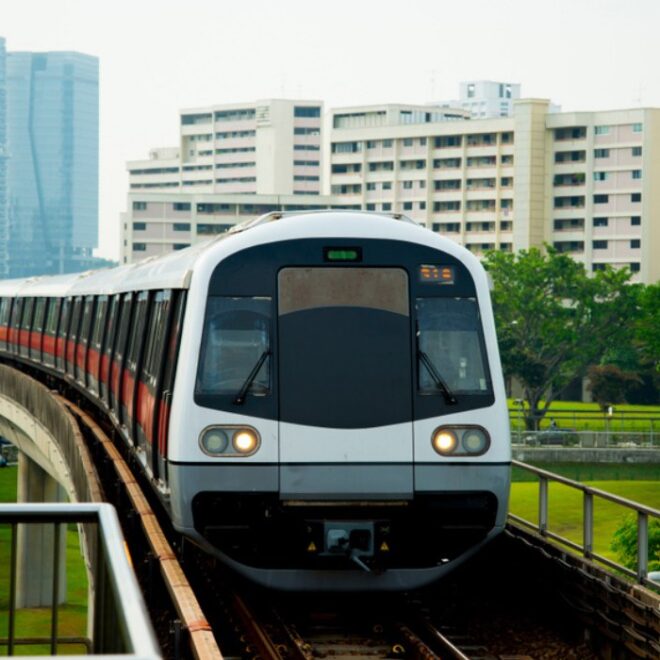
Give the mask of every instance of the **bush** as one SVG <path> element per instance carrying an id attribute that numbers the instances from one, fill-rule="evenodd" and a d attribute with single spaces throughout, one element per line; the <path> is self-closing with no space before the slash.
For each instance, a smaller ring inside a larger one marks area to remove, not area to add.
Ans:
<path id="1" fill-rule="evenodd" d="M 628 515 L 621 526 L 614 533 L 611 549 L 617 554 L 621 563 L 628 568 L 635 571 L 637 567 L 637 520 L 636 515 Z M 648 534 L 649 541 L 648 545 L 649 561 L 648 571 L 656 571 L 660 570 L 660 520 L 656 519 L 649 519 Z"/>

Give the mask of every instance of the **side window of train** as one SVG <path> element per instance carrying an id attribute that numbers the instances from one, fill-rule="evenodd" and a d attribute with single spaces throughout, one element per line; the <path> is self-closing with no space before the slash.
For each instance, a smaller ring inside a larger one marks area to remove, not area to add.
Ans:
<path id="1" fill-rule="evenodd" d="M 76 350 L 82 312 L 82 299 L 79 295 L 73 301 L 67 348 L 67 372 L 74 376 L 75 366 L 75 360 Z"/>
<path id="2" fill-rule="evenodd" d="M 86 347 L 89 341 L 91 322 L 92 322 L 92 315 L 94 304 L 94 296 L 87 296 L 84 300 L 83 315 L 80 332 L 80 343 Z"/>
<path id="3" fill-rule="evenodd" d="M 33 326 L 33 331 L 40 333 L 44 330 L 44 319 L 46 308 L 46 299 L 42 297 L 37 299 L 35 310 Z"/>
<path id="4" fill-rule="evenodd" d="M 11 299 L 4 297 L 0 303 L 0 350 L 7 350 L 7 341 L 9 321 L 9 314 L 11 307 Z"/>
<path id="5" fill-rule="evenodd" d="M 132 293 L 125 293 L 122 300 L 118 333 L 115 349 L 115 359 L 121 362 L 124 356 L 126 343 L 128 335 L 132 304 Z"/>
<path id="6" fill-rule="evenodd" d="M 97 306 L 96 313 L 94 317 L 94 324 L 92 332 L 92 338 L 91 345 L 96 351 L 100 353 L 102 345 L 103 333 L 106 323 L 106 315 L 108 303 L 108 297 L 104 295 L 97 298 Z"/>
<path id="7" fill-rule="evenodd" d="M 46 318 L 43 348 L 44 353 L 43 358 L 46 363 L 51 366 L 55 366 L 56 344 L 56 339 L 58 328 L 58 322 L 61 308 L 62 300 L 58 298 L 48 298 L 47 314 Z"/>
<path id="8" fill-rule="evenodd" d="M 148 305 L 149 292 L 143 291 L 138 296 L 137 300 L 136 311 L 131 329 L 131 334 L 127 356 L 128 360 L 128 369 L 135 375 L 137 368 L 145 333 L 146 317 Z"/>
<path id="9" fill-rule="evenodd" d="M 148 331 L 146 335 L 147 339 L 144 355 L 141 380 L 153 390 L 155 388 L 162 365 L 164 356 L 164 345 L 171 293 L 170 291 L 158 291 L 154 296 Z"/>
<path id="10" fill-rule="evenodd" d="M 24 304 L 19 337 L 20 350 L 19 351 L 20 355 L 27 357 L 29 353 L 30 341 L 30 333 L 32 326 L 34 307 L 34 298 L 27 298 Z"/>
<path id="11" fill-rule="evenodd" d="M 61 311 L 58 329 L 58 337 L 56 345 L 56 368 L 61 371 L 65 371 L 65 364 L 67 348 L 68 331 L 70 320 L 70 315 L 72 302 L 70 298 L 65 298 L 61 306 Z"/>

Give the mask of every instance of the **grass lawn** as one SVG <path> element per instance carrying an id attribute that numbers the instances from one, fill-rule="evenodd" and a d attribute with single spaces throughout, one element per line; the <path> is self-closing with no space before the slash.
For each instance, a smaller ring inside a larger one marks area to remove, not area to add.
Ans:
<path id="1" fill-rule="evenodd" d="M 549 411 L 541 423 L 541 431 L 550 427 L 550 417 L 554 418 L 559 427 L 581 431 L 606 431 L 608 424 L 604 415 L 598 404 L 567 401 L 553 401 Z M 622 432 L 648 432 L 652 430 L 660 435 L 660 406 L 648 406 L 621 404 L 617 404 L 609 421 L 609 429 L 611 433 Z M 520 409 L 513 399 L 509 399 L 508 404 L 512 430 L 524 430 L 524 422 L 520 414 Z"/>
<path id="2" fill-rule="evenodd" d="M 76 525 L 70 525 L 67 533 L 66 552 L 67 603 L 59 608 L 58 619 L 58 636 L 86 637 L 87 615 L 87 576 L 83 558 L 81 554 Z M 0 637 L 4 638 L 8 637 L 8 618 L 10 571 L 11 531 L 9 525 L 0 525 Z M 16 637 L 50 637 L 51 615 L 50 607 L 44 608 L 26 608 L 16 612 Z M 17 470 L 15 466 L 0 468 L 0 502 L 14 502 L 16 498 L 16 486 Z M 16 655 L 48 655 L 50 650 L 49 646 L 20 646 L 15 648 Z M 77 654 L 86 653 L 85 649 L 79 646 L 70 646 L 60 645 L 58 649 L 60 653 Z M 0 646 L 0 655 L 7 655 L 7 647 Z"/>
<path id="3" fill-rule="evenodd" d="M 582 493 L 561 484 L 551 483 L 549 487 L 549 530 L 577 543 L 582 543 Z M 614 533 L 630 513 L 628 509 L 601 499 L 594 499 L 594 551 L 613 560 L 619 560 L 609 547 Z M 589 481 L 590 486 L 660 509 L 660 482 L 639 480 L 601 481 Z M 511 512 L 536 524 L 538 523 L 538 483 L 518 482 L 512 484 L 510 508 Z"/>

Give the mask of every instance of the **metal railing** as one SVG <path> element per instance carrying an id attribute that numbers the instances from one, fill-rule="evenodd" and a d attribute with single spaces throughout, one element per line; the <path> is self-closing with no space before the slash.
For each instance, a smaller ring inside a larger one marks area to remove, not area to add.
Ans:
<path id="1" fill-rule="evenodd" d="M 519 524 L 532 529 L 544 536 L 557 542 L 581 554 L 586 558 L 595 561 L 635 579 L 640 584 L 657 588 L 660 584 L 648 577 L 649 569 L 648 540 L 649 518 L 660 519 L 660 510 L 655 509 L 627 499 L 515 460 L 511 464 L 533 474 L 539 478 L 538 525 L 509 512 L 509 518 Z M 594 498 L 599 498 L 627 508 L 636 513 L 637 533 L 637 565 L 635 571 L 595 552 L 594 547 Z M 583 513 L 582 545 L 549 530 L 549 482 L 556 482 L 582 492 Z"/>
<path id="2" fill-rule="evenodd" d="M 656 432 L 590 431 L 576 431 L 569 429 L 548 429 L 539 431 L 511 430 L 511 443 L 518 446 L 551 448 L 555 447 L 565 447 L 589 449 L 616 448 L 627 449 L 660 449 L 660 433 Z"/>
<path id="3" fill-rule="evenodd" d="M 8 619 L 8 637 L 0 641 L 0 646 L 6 646 L 8 655 L 14 655 L 17 646 L 44 644 L 50 646 L 50 655 L 57 655 L 58 645 L 78 644 L 86 646 L 88 653 L 101 657 L 119 657 L 132 659 L 159 660 L 161 656 L 139 587 L 125 551 L 124 541 L 114 507 L 108 504 L 86 504 L 0 504 L 0 525 L 9 525 L 11 530 L 10 573 Z M 59 636 L 59 583 L 60 543 L 53 543 L 53 574 L 50 631 L 50 638 L 18 638 L 16 634 L 18 543 L 18 525 L 51 524 L 55 526 L 57 539 L 59 528 L 69 523 L 84 524 L 88 547 L 93 558 L 93 602 L 88 603 L 88 615 L 93 611 L 92 639 Z"/>

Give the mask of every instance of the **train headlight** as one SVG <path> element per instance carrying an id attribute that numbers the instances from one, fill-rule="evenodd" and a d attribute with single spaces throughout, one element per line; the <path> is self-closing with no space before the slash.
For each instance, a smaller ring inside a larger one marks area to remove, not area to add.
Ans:
<path id="1" fill-rule="evenodd" d="M 442 455 L 451 455 L 456 449 L 458 444 L 456 435 L 453 430 L 445 429 L 439 429 L 433 434 L 432 443 L 434 450 Z"/>
<path id="2" fill-rule="evenodd" d="M 224 429 L 218 428 L 211 428 L 203 433 L 200 442 L 202 448 L 207 454 L 214 455 L 220 455 L 226 452 L 229 445 L 229 438 L 227 433 Z"/>
<path id="3" fill-rule="evenodd" d="M 232 445 L 237 452 L 243 455 L 247 455 L 252 453 L 257 449 L 258 443 L 258 437 L 256 433 L 249 429 L 241 429 L 235 433 L 232 439 Z"/>
<path id="4" fill-rule="evenodd" d="M 480 454 L 484 452 L 488 444 L 488 439 L 486 434 L 483 430 L 476 428 L 467 429 L 463 434 L 462 441 L 463 447 L 468 454 Z"/>
<path id="5" fill-rule="evenodd" d="M 431 439 L 431 443 L 434 450 L 439 454 L 443 456 L 475 456 L 484 454 L 490 448 L 490 438 L 488 432 L 482 427 L 473 425 L 467 426 L 445 426 L 437 428 L 433 433 Z"/>

